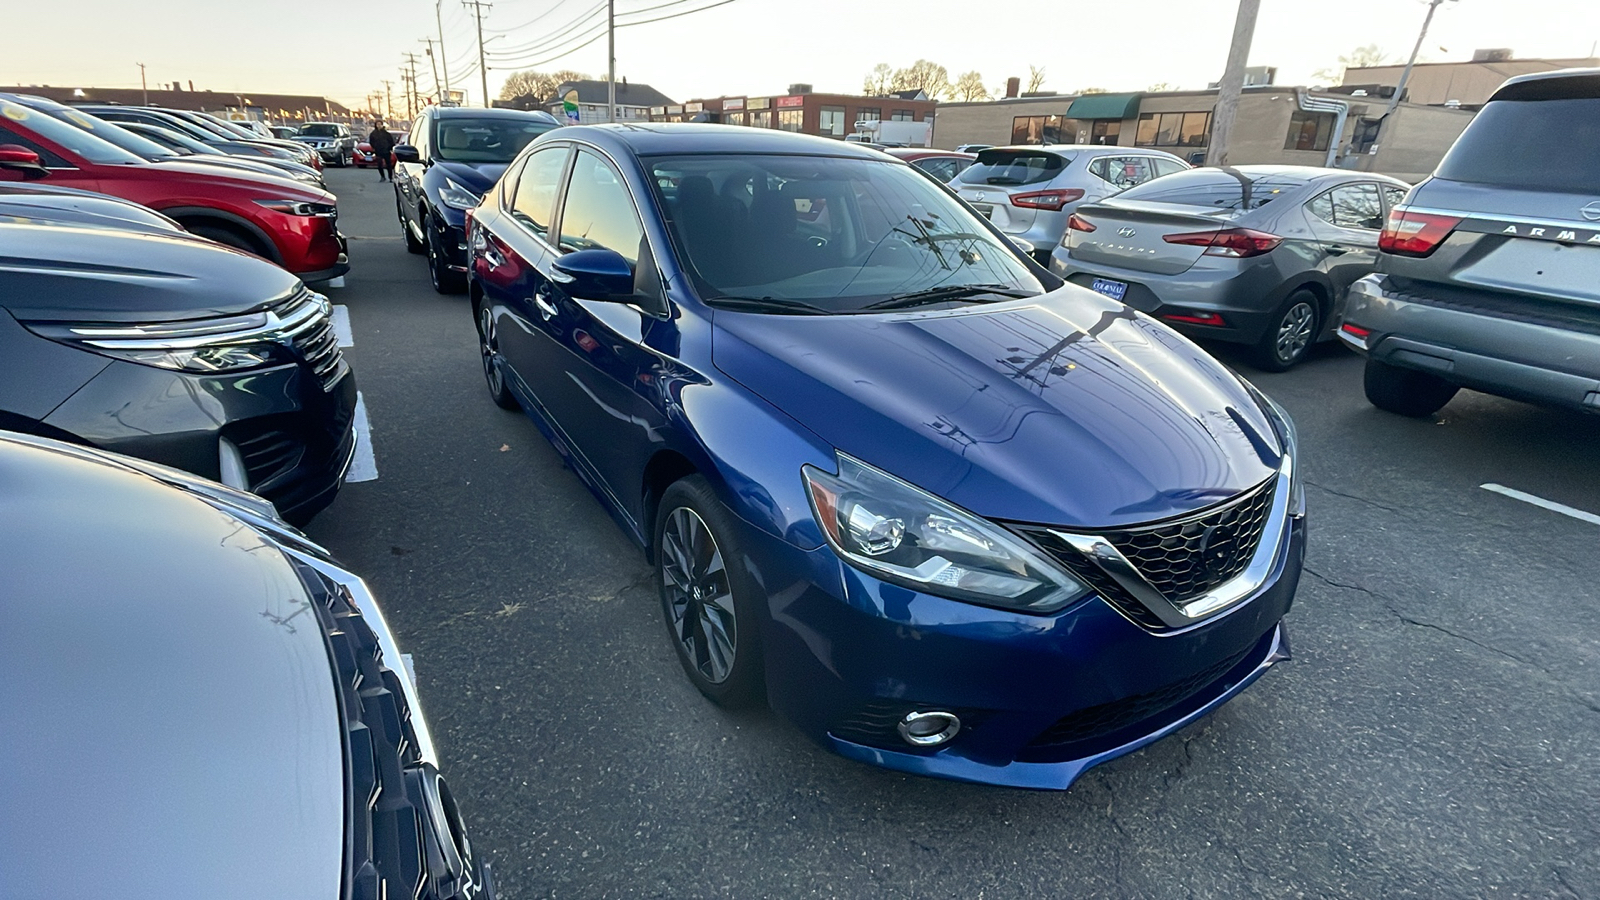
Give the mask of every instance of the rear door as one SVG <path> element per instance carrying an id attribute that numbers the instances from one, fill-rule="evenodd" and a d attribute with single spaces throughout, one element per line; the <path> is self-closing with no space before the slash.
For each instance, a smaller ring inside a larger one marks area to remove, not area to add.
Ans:
<path id="1" fill-rule="evenodd" d="M 1323 255 L 1318 267 L 1327 275 L 1337 297 L 1342 298 L 1347 288 L 1356 280 L 1372 272 L 1376 264 L 1378 239 L 1384 220 L 1384 208 L 1378 186 L 1370 182 L 1357 182 L 1340 185 L 1323 192 L 1305 204 L 1307 220 L 1321 247 Z"/>

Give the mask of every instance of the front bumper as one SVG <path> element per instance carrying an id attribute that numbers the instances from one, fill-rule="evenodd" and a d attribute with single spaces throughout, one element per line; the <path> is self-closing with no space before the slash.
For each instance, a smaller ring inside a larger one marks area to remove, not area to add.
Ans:
<path id="1" fill-rule="evenodd" d="M 889 585 L 844 564 L 826 546 L 807 552 L 751 528 L 745 540 L 771 607 L 762 635 L 771 704 L 819 744 L 848 757 L 897 770 L 972 782 L 1044 789 L 1066 789 L 1085 769 L 1149 744 L 1213 711 L 1288 656 L 1281 620 L 1292 604 L 1305 549 L 1304 518 L 1294 518 L 1273 562 L 1272 573 L 1252 597 L 1184 631 L 1156 634 L 1137 626 L 1096 595 L 1052 616 L 1035 616 L 978 607 Z M 932 751 L 915 748 L 901 740 L 893 725 L 908 711 L 954 711 L 964 726 L 951 742 Z M 1063 731 L 1063 724 L 1087 718 L 1100 722 L 1099 727 Z"/>
<path id="2" fill-rule="evenodd" d="M 341 486 L 354 452 L 355 376 L 348 369 L 326 389 L 306 364 L 296 363 L 230 375 L 203 375 L 179 372 L 115 360 L 44 419 L 44 423 L 94 447 L 153 461 L 212 479 L 222 479 L 223 440 L 239 451 L 248 483 L 241 486 L 272 502 L 284 519 L 303 524 L 330 503 Z"/>
<path id="3" fill-rule="evenodd" d="M 1255 344 L 1271 326 L 1284 282 L 1271 268 L 1257 265 L 1241 268 L 1237 265 L 1213 267 L 1201 262 L 1179 275 L 1170 276 L 1099 264 L 1087 266 L 1071 258 L 1067 248 L 1057 244 L 1050 254 L 1049 265 L 1051 272 L 1074 284 L 1091 289 L 1095 278 L 1110 279 L 1128 284 L 1122 302 L 1161 321 L 1186 335 L 1233 343 Z M 1220 314 L 1225 325 L 1215 326 L 1171 320 L 1166 316 L 1198 313 Z"/>
<path id="4" fill-rule="evenodd" d="M 452 271 L 466 273 L 468 263 L 467 241 L 465 227 L 465 213 L 448 207 L 441 207 L 441 213 L 430 217 L 432 233 L 429 238 L 437 241 L 436 245 L 442 252 L 448 268 Z"/>
<path id="5" fill-rule="evenodd" d="M 1344 322 L 1370 333 L 1363 336 L 1341 329 L 1338 336 L 1347 346 L 1380 362 L 1433 374 L 1461 386 L 1515 399 L 1589 412 L 1600 412 L 1600 332 L 1553 320 L 1541 321 L 1529 310 L 1506 310 L 1464 294 L 1459 299 L 1393 289 L 1386 275 L 1370 275 L 1354 283 L 1347 295 Z"/>

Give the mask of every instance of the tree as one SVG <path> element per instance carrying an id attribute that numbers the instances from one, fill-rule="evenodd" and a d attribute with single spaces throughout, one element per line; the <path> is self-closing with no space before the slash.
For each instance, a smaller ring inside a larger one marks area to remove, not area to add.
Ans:
<path id="1" fill-rule="evenodd" d="M 1086 87 L 1077 92 L 1080 95 L 1101 94 L 1108 93 L 1107 89 L 1099 87 Z"/>
<path id="2" fill-rule="evenodd" d="M 1029 76 L 1027 82 L 1026 92 L 1031 93 L 1040 91 L 1043 85 L 1045 77 L 1045 69 L 1042 67 L 1037 67 L 1029 65 Z"/>
<path id="3" fill-rule="evenodd" d="M 960 76 L 952 89 L 952 100 L 968 102 L 985 100 L 989 99 L 989 92 L 983 83 L 982 76 L 976 71 L 970 71 Z"/>
<path id="4" fill-rule="evenodd" d="M 562 70 L 551 73 L 543 73 L 533 70 L 525 70 L 512 73 L 502 85 L 499 100 L 509 100 L 529 94 L 541 103 L 552 98 L 561 84 L 572 81 L 587 80 L 589 76 L 570 70 Z"/>
<path id="5" fill-rule="evenodd" d="M 864 80 L 863 93 L 868 96 L 880 96 L 889 92 L 893 74 L 891 67 L 886 63 L 879 63 L 867 75 Z"/>
<path id="6" fill-rule="evenodd" d="M 1354 48 L 1349 54 L 1339 56 L 1337 65 L 1320 69 L 1313 73 L 1313 77 L 1321 81 L 1342 83 L 1346 69 L 1385 65 L 1395 61 L 1375 43 Z"/>
<path id="7" fill-rule="evenodd" d="M 1151 85 L 1146 88 L 1146 92 L 1153 93 L 1169 92 L 1177 90 L 1176 85 L 1168 82 L 1159 82 Z"/>
<path id="8" fill-rule="evenodd" d="M 895 70 L 891 78 L 890 91 L 922 90 L 929 99 L 936 100 L 950 87 L 947 69 L 930 61 L 919 59 L 908 67 Z"/>

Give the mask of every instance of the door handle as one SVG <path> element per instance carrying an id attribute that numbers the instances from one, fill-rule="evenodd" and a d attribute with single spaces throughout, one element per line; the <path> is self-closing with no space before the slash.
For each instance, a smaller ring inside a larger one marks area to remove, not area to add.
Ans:
<path id="1" fill-rule="evenodd" d="M 1329 255 L 1334 256 L 1342 255 L 1348 252 L 1352 248 L 1337 244 L 1327 246 L 1326 251 Z"/>
<path id="2" fill-rule="evenodd" d="M 542 293 L 535 295 L 534 301 L 543 318 L 547 321 L 555 317 L 558 313 L 557 307 Z"/>

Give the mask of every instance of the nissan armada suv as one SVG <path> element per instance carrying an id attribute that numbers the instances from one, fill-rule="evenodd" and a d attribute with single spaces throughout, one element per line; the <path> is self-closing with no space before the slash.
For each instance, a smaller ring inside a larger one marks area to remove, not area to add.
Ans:
<path id="1" fill-rule="evenodd" d="M 1339 338 L 1366 357 L 1365 392 L 1374 406 L 1403 415 L 1423 418 L 1439 410 L 1463 387 L 1529 402 L 1600 413 L 1600 69 L 1571 69 L 1516 77 L 1503 84 L 1454 144 L 1431 177 L 1416 186 L 1390 215 L 1381 236 L 1377 272 L 1353 284 Z"/>

